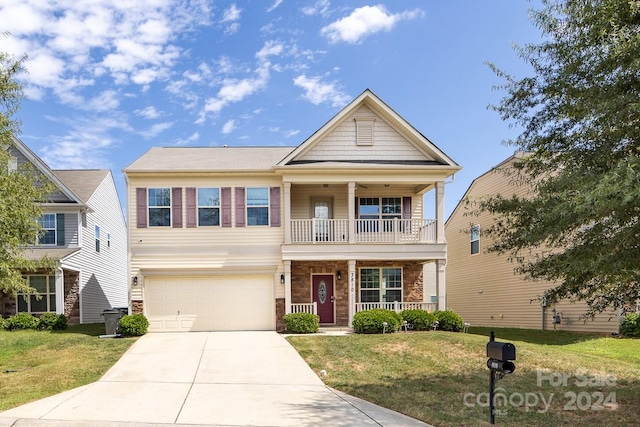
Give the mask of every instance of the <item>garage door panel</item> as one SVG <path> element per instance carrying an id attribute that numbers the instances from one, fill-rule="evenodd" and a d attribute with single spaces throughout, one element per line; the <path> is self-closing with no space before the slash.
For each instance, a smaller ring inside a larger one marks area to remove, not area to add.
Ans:
<path id="1" fill-rule="evenodd" d="M 147 278 L 145 289 L 145 305 L 150 324 L 150 331 L 211 331 L 234 330 L 275 330 L 275 303 L 272 278 L 268 276 L 244 276 L 242 277 L 190 277 Z"/>

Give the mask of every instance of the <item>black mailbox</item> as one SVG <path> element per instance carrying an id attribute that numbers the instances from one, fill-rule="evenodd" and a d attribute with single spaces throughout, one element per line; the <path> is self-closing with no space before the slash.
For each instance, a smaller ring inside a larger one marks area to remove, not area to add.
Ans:
<path id="1" fill-rule="evenodd" d="M 495 360 L 504 361 L 516 360 L 516 350 L 515 346 L 511 343 L 503 342 L 492 341 L 488 342 L 486 347 L 487 357 Z"/>

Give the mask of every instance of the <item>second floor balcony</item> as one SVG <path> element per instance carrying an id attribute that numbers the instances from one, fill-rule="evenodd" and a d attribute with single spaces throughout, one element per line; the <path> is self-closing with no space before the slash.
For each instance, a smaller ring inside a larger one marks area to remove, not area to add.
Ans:
<path id="1" fill-rule="evenodd" d="M 291 244 L 323 244 L 346 243 L 389 243 L 396 244 L 433 243 L 437 242 L 437 223 L 435 219 L 402 219 L 398 218 L 390 219 L 327 219 L 314 218 L 310 219 L 291 219 Z"/>

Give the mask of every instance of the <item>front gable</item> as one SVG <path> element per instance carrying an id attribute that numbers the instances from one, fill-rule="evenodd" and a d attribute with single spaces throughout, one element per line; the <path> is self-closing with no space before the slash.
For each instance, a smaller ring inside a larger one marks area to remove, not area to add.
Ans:
<path id="1" fill-rule="evenodd" d="M 73 191 L 64 184 L 47 165 L 20 140 L 12 136 L 12 143 L 8 148 L 9 155 L 16 160 L 16 165 L 18 168 L 25 164 L 29 164 L 37 171 L 44 176 L 55 185 L 56 189 L 53 193 L 49 195 L 49 202 L 59 204 L 76 204 L 80 206 L 84 206 L 84 204 Z"/>
<path id="2" fill-rule="evenodd" d="M 327 162 L 335 163 L 428 165 L 460 168 L 459 166 L 419 132 L 369 90 L 366 90 L 278 164 L 278 166 Z"/>

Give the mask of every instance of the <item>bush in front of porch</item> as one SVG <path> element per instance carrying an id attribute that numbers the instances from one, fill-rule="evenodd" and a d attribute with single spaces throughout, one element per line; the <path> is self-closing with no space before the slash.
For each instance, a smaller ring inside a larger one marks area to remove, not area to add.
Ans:
<path id="1" fill-rule="evenodd" d="M 366 334 L 393 333 L 400 329 L 402 322 L 402 318 L 399 314 L 392 310 L 384 309 L 371 309 L 358 312 L 354 316 L 352 325 L 355 333 Z"/>
<path id="2" fill-rule="evenodd" d="M 291 313 L 287 314 L 282 318 L 285 325 L 285 330 L 289 333 L 303 334 L 310 333 L 316 333 L 319 329 L 319 321 L 320 317 L 317 315 L 309 313 L 299 312 L 301 313 Z"/>
<path id="3" fill-rule="evenodd" d="M 437 320 L 436 315 L 427 311 L 418 309 L 410 309 L 408 310 L 402 310 L 401 315 L 402 319 L 410 325 L 412 330 L 419 331 L 424 331 L 431 330 Z"/>

